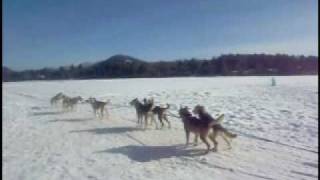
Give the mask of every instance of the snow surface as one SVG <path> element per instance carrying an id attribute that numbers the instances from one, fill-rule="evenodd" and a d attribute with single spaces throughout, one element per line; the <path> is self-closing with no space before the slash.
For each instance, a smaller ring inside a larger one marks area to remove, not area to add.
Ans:
<path id="1" fill-rule="evenodd" d="M 275 77 L 277 85 L 271 87 L 271 77 L 233 77 L 140 79 L 98 80 L 13 82 L 3 83 L 3 162 L 3 178 L 7 180 L 44 180 L 79 179 L 101 180 L 112 179 L 181 179 L 185 180 L 198 179 L 237 180 L 265 179 L 274 180 L 317 179 L 318 175 L 318 76 Z M 172 103 L 170 112 L 175 115 L 180 104 L 192 107 L 198 104 L 205 105 L 209 112 L 214 115 L 225 112 L 224 126 L 239 135 L 232 143 L 232 149 L 228 150 L 226 144 L 219 138 L 219 151 L 203 155 L 206 145 L 184 147 L 185 137 L 181 120 L 171 116 L 172 129 L 156 130 L 152 127 L 144 131 L 136 127 L 135 109 L 127 103 L 135 97 L 154 97 L 157 104 Z M 100 120 L 94 118 L 91 108 L 88 104 L 79 104 L 75 112 L 63 113 L 59 107 L 51 107 L 48 100 L 59 92 L 72 96 L 81 96 L 85 98 L 92 96 L 102 100 L 110 99 L 113 104 L 109 106 L 111 118 Z"/>

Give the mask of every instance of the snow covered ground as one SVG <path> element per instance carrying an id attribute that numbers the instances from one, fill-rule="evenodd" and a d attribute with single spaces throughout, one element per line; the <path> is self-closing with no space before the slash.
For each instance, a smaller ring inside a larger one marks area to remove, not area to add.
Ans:
<path id="1" fill-rule="evenodd" d="M 296 76 L 286 77 L 275 77 L 277 85 L 271 87 L 271 77 L 228 77 L 194 78 L 140 79 L 54 81 L 39 81 L 3 83 L 3 155 L 3 178 L 7 180 L 37 180 L 86 179 L 92 180 L 121 179 L 180 179 L 187 180 L 196 179 L 241 180 L 262 179 L 273 180 L 318 179 L 318 87 L 317 76 Z M 224 142 L 219 138 L 220 145 L 219 151 L 203 155 L 204 145 L 184 147 L 185 137 L 181 120 L 170 116 L 173 128 L 158 130 L 151 128 L 145 131 L 136 127 L 136 118 L 134 109 L 128 105 L 129 101 L 136 97 L 154 97 L 157 104 L 171 103 L 170 113 L 176 114 L 180 104 L 192 107 L 198 104 L 205 105 L 209 112 L 214 115 L 225 112 L 224 126 L 239 135 L 232 143 L 233 148 L 229 150 Z M 92 96 L 102 100 L 110 99 L 113 103 L 110 107 L 110 119 L 99 120 L 93 117 L 91 107 L 87 104 L 79 104 L 75 112 L 63 113 L 60 108 L 49 107 L 49 99 L 60 91 L 71 96 L 81 96 L 85 98 Z"/>

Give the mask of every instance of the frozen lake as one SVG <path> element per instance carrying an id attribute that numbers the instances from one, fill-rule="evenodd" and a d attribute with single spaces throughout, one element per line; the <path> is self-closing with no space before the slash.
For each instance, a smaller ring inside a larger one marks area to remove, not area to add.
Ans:
<path id="1" fill-rule="evenodd" d="M 271 77 L 254 77 L 233 77 L 134 79 L 98 80 L 42 81 L 15 82 L 3 83 L 3 177 L 7 180 L 27 179 L 31 180 L 90 179 L 198 179 L 228 179 L 232 180 L 245 179 L 279 179 L 283 180 L 318 179 L 318 76 L 275 76 L 276 86 L 271 86 Z M 225 127 L 238 134 L 237 138 L 233 140 L 231 150 L 219 139 L 221 146 L 218 152 L 212 152 L 206 155 L 192 155 L 191 151 L 202 151 L 206 148 L 203 143 L 196 147 L 184 147 L 185 137 L 181 120 L 174 117 L 169 117 L 173 128 L 158 130 L 151 128 L 145 131 L 136 128 L 136 118 L 134 108 L 129 106 L 129 101 L 137 97 L 154 97 L 156 104 L 171 104 L 170 113 L 177 114 L 178 105 L 186 105 L 192 108 L 198 104 L 204 105 L 210 113 L 214 115 L 224 113 L 225 117 L 223 123 Z M 87 104 L 79 104 L 75 112 L 63 113 L 60 108 L 50 106 L 49 99 L 60 91 L 70 96 L 95 97 L 101 100 L 110 99 L 112 103 L 109 107 L 110 119 L 99 120 L 94 118 L 91 107 Z"/>

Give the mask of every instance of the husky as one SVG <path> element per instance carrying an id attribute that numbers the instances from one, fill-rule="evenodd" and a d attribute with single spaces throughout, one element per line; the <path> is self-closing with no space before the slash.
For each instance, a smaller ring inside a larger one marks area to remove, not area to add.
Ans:
<path id="1" fill-rule="evenodd" d="M 148 100 L 144 99 L 144 103 L 142 103 L 137 99 L 139 98 L 136 98 L 129 102 L 130 105 L 135 107 L 138 121 L 137 122 L 138 126 L 142 126 L 143 124 L 143 118 L 144 120 L 144 128 L 146 128 L 148 124 L 148 116 L 152 115 L 151 114 L 151 111 L 153 107 L 153 99 Z"/>
<path id="2" fill-rule="evenodd" d="M 203 121 L 202 121 L 198 118 L 190 113 L 187 106 L 185 107 L 180 107 L 179 112 L 180 117 L 181 117 L 186 135 L 186 145 L 190 144 L 189 143 L 189 140 L 190 132 L 194 133 L 195 135 L 194 143 L 196 144 L 197 142 L 197 137 L 199 136 L 203 143 L 205 143 L 207 147 L 206 153 L 208 153 L 210 150 L 210 145 L 208 142 L 207 138 L 211 129 L 214 124 L 214 122 L 210 122 L 210 123 Z"/>
<path id="3" fill-rule="evenodd" d="M 75 97 L 71 98 L 71 97 L 64 96 L 62 103 L 64 111 L 65 110 L 74 110 L 75 107 L 77 103 L 83 100 L 84 99 L 80 96 Z"/>
<path id="4" fill-rule="evenodd" d="M 50 103 L 52 106 L 56 106 L 58 101 L 62 100 L 65 96 L 62 92 L 60 92 L 54 96 L 50 99 Z"/>
<path id="5" fill-rule="evenodd" d="M 195 114 L 199 116 L 200 121 L 207 123 L 215 122 L 213 126 L 212 127 L 213 132 L 209 135 L 209 137 L 212 141 L 214 144 L 214 149 L 212 150 L 217 151 L 218 149 L 218 143 L 216 139 L 219 134 L 229 146 L 229 148 L 231 148 L 231 144 L 229 140 L 237 137 L 237 135 L 230 132 L 220 124 L 224 116 L 223 114 L 221 115 L 216 119 L 215 119 L 205 110 L 204 106 L 198 105 L 194 107 L 193 112 Z"/>
<path id="6" fill-rule="evenodd" d="M 168 119 L 166 111 L 171 107 L 169 106 L 171 105 L 167 104 L 167 107 L 155 106 L 152 110 L 153 115 L 157 115 L 158 119 L 159 120 L 161 124 L 161 128 L 165 127 L 164 126 L 163 120 L 165 120 L 167 122 L 168 126 L 168 128 L 171 128 L 171 125 Z"/>
<path id="7" fill-rule="evenodd" d="M 108 102 L 99 101 L 94 98 L 90 97 L 89 99 L 84 102 L 90 103 L 93 109 L 93 112 L 96 117 L 98 115 L 100 118 L 101 120 L 104 116 L 104 110 L 109 118 L 109 113 L 106 107 L 106 105 L 110 103 L 110 100 L 106 101 Z M 100 110 L 100 114 L 99 112 Z"/>

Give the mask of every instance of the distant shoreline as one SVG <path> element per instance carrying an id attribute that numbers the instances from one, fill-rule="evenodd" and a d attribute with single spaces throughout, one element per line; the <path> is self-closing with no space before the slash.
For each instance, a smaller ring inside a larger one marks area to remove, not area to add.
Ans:
<path id="1" fill-rule="evenodd" d="M 318 74 L 318 56 L 295 56 L 283 54 L 272 55 L 262 54 L 231 54 L 214 57 L 210 59 L 195 59 L 195 58 L 172 61 L 164 61 L 150 62 L 122 54 L 112 56 L 105 60 L 86 66 L 82 64 L 67 66 L 56 68 L 44 68 L 36 70 L 14 71 L 7 67 L 2 68 L 3 81 L 45 80 L 89 79 L 104 79 L 139 78 L 159 78 L 182 77 L 205 77 L 228 76 L 277 76 L 300 75 L 314 75 Z"/>
<path id="2" fill-rule="evenodd" d="M 97 80 L 119 80 L 136 79 L 140 79 L 138 80 L 145 79 L 160 79 L 179 78 L 217 78 L 224 77 L 222 78 L 231 77 L 273 77 L 281 77 L 304 76 L 317 76 L 320 74 L 301 74 L 299 75 L 248 75 L 238 76 L 228 75 L 210 76 L 181 76 L 163 77 L 140 77 L 122 78 L 97 78 L 79 79 L 68 79 L 50 80 L 27 80 L 9 81 L 2 81 L 2 83 L 7 83 L 26 82 L 45 82 L 64 81 L 78 81 Z"/>

